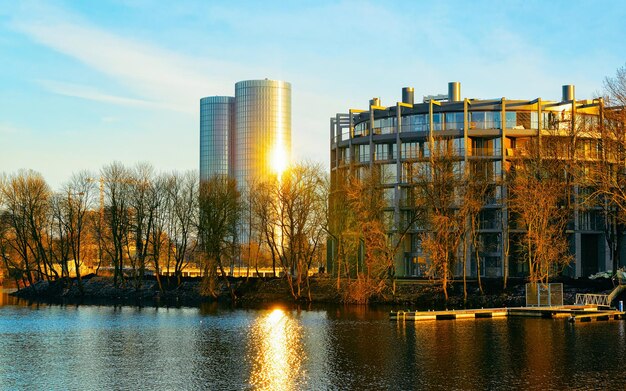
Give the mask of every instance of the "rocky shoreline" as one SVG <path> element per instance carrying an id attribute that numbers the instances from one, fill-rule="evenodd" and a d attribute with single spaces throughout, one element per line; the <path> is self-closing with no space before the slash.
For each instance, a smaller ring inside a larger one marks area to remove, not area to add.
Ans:
<path id="1" fill-rule="evenodd" d="M 115 287 L 112 277 L 88 276 L 83 279 L 83 290 L 80 290 L 75 280 L 61 280 L 53 282 L 42 281 L 12 293 L 15 297 L 38 302 L 113 304 L 150 305 L 197 306 L 206 302 L 233 302 L 226 282 L 222 281 L 218 284 L 218 298 L 202 294 L 200 279 L 185 278 L 180 285 L 173 281 L 166 280 L 162 281 L 164 289 L 160 291 L 156 279 L 144 279 L 139 284 L 129 279 L 121 287 Z M 405 280 L 398 282 L 395 296 L 389 292 L 372 298 L 369 303 L 375 305 L 381 304 L 421 310 L 434 309 L 444 309 L 512 307 L 523 306 L 525 302 L 525 288 L 523 280 L 511 280 L 505 290 L 502 285 L 502 280 L 483 281 L 484 294 L 481 294 L 475 282 L 468 283 L 468 299 L 464 303 L 462 282 L 456 282 L 448 289 L 449 299 L 445 300 L 441 286 L 422 280 L 409 281 Z M 236 294 L 238 304 L 251 305 L 270 303 L 286 303 L 309 302 L 306 287 L 302 294 L 303 298 L 298 301 L 294 300 L 284 279 L 257 279 L 234 278 L 228 280 Z M 564 304 L 574 303 L 576 293 L 608 293 L 613 288 L 610 280 L 573 280 L 559 281 L 564 283 Z M 342 297 L 336 288 L 336 280 L 329 278 L 312 278 L 310 281 L 311 303 L 338 304 L 342 303 Z"/>

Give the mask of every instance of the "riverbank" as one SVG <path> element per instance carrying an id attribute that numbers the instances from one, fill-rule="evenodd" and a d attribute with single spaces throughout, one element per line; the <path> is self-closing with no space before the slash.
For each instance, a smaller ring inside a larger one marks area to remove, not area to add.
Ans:
<path id="1" fill-rule="evenodd" d="M 164 290 L 160 290 L 156 279 L 145 279 L 139 283 L 129 280 L 117 288 L 111 277 L 87 276 L 83 279 L 83 287 L 81 292 L 75 280 L 62 280 L 54 282 L 41 281 L 11 294 L 20 298 L 37 301 L 77 303 L 86 302 L 96 302 L 102 304 L 127 303 L 141 305 L 174 305 L 197 306 L 202 303 L 215 301 L 228 302 L 232 301 L 230 290 L 224 281 L 220 281 L 217 287 L 217 298 L 203 293 L 201 280 L 196 278 L 185 278 L 179 286 L 177 281 L 165 279 L 162 282 Z M 462 282 L 455 282 L 448 289 L 449 298 L 446 302 L 441 286 L 427 280 L 398 280 L 395 295 L 389 290 L 371 298 L 370 304 L 392 305 L 415 309 L 444 309 L 516 307 L 525 305 L 525 281 L 510 279 L 505 289 L 501 279 L 484 279 L 483 284 L 483 293 L 481 293 L 476 282 L 469 282 L 467 302 L 464 298 Z M 251 305 L 273 303 L 296 303 L 285 280 L 278 278 L 267 279 L 253 278 L 230 278 L 229 282 L 236 294 L 238 303 Z M 338 304 L 342 302 L 342 296 L 336 286 L 336 280 L 329 278 L 311 278 L 309 288 L 303 285 L 300 302 L 308 302 L 310 288 L 310 303 Z M 574 303 L 576 293 L 608 293 L 613 288 L 609 279 L 580 280 L 564 280 L 564 304 Z"/>

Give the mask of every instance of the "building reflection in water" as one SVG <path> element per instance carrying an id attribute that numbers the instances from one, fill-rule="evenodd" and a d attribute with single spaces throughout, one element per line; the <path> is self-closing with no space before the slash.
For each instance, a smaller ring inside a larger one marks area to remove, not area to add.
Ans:
<path id="1" fill-rule="evenodd" d="M 259 317 L 251 327 L 249 342 L 248 360 L 250 361 L 251 371 L 249 383 L 256 389 L 267 390 L 284 390 L 297 388 L 295 384 L 304 380 L 299 378 L 302 374 L 300 369 L 306 356 L 302 341 L 302 329 L 298 321 L 281 309 L 274 309 L 263 316 Z"/>

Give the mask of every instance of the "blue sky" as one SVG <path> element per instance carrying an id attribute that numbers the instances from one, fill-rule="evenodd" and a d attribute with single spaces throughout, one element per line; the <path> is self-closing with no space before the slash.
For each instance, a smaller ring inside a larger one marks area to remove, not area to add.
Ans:
<path id="1" fill-rule="evenodd" d="M 102 0 L 94 1 L 24 1 L 0 0 L 0 172 L 11 173 L 22 167 L 40 171 L 55 188 L 80 169 L 95 170 L 117 159 L 129 165 L 148 160 L 159 170 L 198 169 L 198 99 L 211 95 L 233 95 L 236 80 L 267 78 L 292 82 L 292 146 L 294 158 L 329 162 L 329 117 L 352 108 L 365 108 L 370 97 L 379 96 L 385 106 L 401 98 L 401 87 L 414 86 L 417 100 L 423 95 L 445 93 L 448 81 L 461 81 L 463 97 L 529 99 L 559 99 L 562 84 L 575 84 L 577 98 L 590 98 L 601 92 L 603 79 L 626 64 L 626 3 L 619 1 L 594 2 L 586 1 L 404 1 L 400 2 L 332 1 L 275 2 Z"/>

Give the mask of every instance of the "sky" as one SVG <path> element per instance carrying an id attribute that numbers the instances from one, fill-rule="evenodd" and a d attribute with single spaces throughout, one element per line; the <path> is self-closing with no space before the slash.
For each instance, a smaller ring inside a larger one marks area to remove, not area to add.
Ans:
<path id="1" fill-rule="evenodd" d="M 425 95 L 447 93 L 447 82 L 460 81 L 463 98 L 560 99 L 562 84 L 575 84 L 577 99 L 592 98 L 602 93 L 603 80 L 626 64 L 626 2 L 620 1 L 434 1 L 172 1 L 116 0 L 34 1 L 0 0 L 0 173 L 11 174 L 24 167 L 42 173 L 53 189 L 61 186 L 75 172 L 85 169 L 96 172 L 104 165 L 118 160 L 130 167 L 138 162 L 151 162 L 158 171 L 197 170 L 199 161 L 199 98 L 209 95 L 234 95 L 235 81 L 266 78 L 289 81 L 292 85 L 292 153 L 295 159 L 318 162 L 329 167 L 329 117 L 352 108 L 366 108 L 371 97 L 380 97 L 383 105 L 392 105 L 401 98 L 401 87 L 414 86 L 417 102 Z"/>

